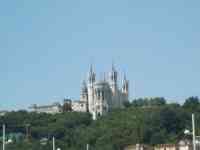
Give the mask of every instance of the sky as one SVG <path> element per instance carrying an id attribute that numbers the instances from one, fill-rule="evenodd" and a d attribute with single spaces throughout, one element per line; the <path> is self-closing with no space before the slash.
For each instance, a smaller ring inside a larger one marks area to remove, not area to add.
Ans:
<path id="1" fill-rule="evenodd" d="M 92 62 L 99 79 L 104 72 L 110 72 L 113 60 L 120 79 L 124 71 L 130 82 L 130 99 L 141 97 L 164 97 L 171 102 L 176 102 L 183 103 L 186 98 L 190 96 L 200 96 L 200 86 L 199 82 L 200 74 L 200 41 L 200 21 L 199 17 L 200 11 L 200 0 L 166 0 L 168 1 L 154 0 L 76 0 L 71 1 L 63 0 L 35 0 L 33 1 L 22 0 L 18 1 L 1 1 L 0 6 L 0 110 L 25 109 L 32 104 L 50 104 L 56 101 L 62 102 L 63 98 L 79 99 L 80 89 L 82 80 L 87 79 L 87 73 Z"/>

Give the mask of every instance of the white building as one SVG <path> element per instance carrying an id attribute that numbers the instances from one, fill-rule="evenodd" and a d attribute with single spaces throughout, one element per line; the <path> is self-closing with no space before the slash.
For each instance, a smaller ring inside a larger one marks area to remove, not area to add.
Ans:
<path id="1" fill-rule="evenodd" d="M 99 116 L 103 115 L 112 110 L 116 108 L 123 108 L 125 102 L 128 102 L 129 92 L 129 86 L 128 79 L 127 81 L 125 74 L 122 81 L 122 86 L 123 87 L 119 88 L 118 83 L 118 73 L 115 69 L 114 65 L 112 65 L 112 69 L 109 73 L 107 78 L 105 76 L 103 80 L 96 80 L 96 75 L 93 69 L 92 65 L 91 64 L 90 69 L 88 76 L 88 81 L 83 81 L 83 83 L 81 89 L 80 97 L 80 101 L 78 101 L 64 100 L 64 103 L 62 107 L 59 103 L 55 103 L 51 105 L 42 106 L 32 105 L 30 108 L 34 111 L 38 113 L 48 113 L 53 114 L 60 113 L 63 111 L 65 111 L 63 106 L 66 106 L 66 109 L 71 111 L 82 112 L 90 112 L 92 115 L 94 120 Z"/>
<path id="2" fill-rule="evenodd" d="M 62 111 L 62 105 L 61 107 L 60 103 L 54 103 L 51 105 L 47 105 L 39 106 L 35 104 L 34 104 L 29 108 L 33 110 L 32 111 L 36 112 L 37 113 L 45 113 L 52 114 L 61 113 Z"/>
<path id="3" fill-rule="evenodd" d="M 96 80 L 96 75 L 91 65 L 90 69 L 87 82 L 83 81 L 80 97 L 80 102 L 72 102 L 72 107 L 74 104 L 74 111 L 78 111 L 85 110 L 89 112 L 93 115 L 93 119 L 96 119 L 96 117 L 105 114 L 115 108 L 122 108 L 124 107 L 123 103 L 128 101 L 129 91 L 129 86 L 128 79 L 127 81 L 125 74 L 122 82 L 122 86 L 121 90 L 118 86 L 118 74 L 113 65 L 112 64 L 112 69 L 107 78 L 105 76 L 103 80 Z M 81 107 L 85 107 L 85 109 L 83 108 Z"/>
<path id="4" fill-rule="evenodd" d="M 1 110 L 0 112 L 0 116 L 3 116 L 7 113 L 9 112 L 5 110 Z"/>
<path id="5" fill-rule="evenodd" d="M 87 107 L 85 102 L 81 101 L 73 101 L 71 105 L 72 110 L 76 112 L 87 112 Z"/>
<path id="6" fill-rule="evenodd" d="M 192 146 L 192 142 L 188 140 L 181 140 L 180 142 L 179 140 L 178 146 L 178 150 L 192 150 L 193 148 Z"/>

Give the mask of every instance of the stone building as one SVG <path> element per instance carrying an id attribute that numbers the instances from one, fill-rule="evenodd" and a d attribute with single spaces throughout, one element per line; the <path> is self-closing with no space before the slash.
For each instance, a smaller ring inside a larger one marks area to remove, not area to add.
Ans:
<path id="1" fill-rule="evenodd" d="M 116 108 L 123 108 L 125 102 L 128 102 L 129 98 L 129 83 L 124 74 L 124 76 L 122 80 L 122 87 L 120 88 L 118 84 L 118 73 L 115 68 L 113 64 L 112 66 L 112 70 L 109 72 L 107 78 L 106 76 L 101 80 L 96 80 L 96 75 L 92 66 L 91 64 L 90 68 L 87 81 L 83 81 L 81 88 L 80 96 L 80 100 L 76 101 L 69 99 L 64 99 L 64 102 L 62 107 L 59 103 L 55 103 L 51 105 L 39 106 L 35 104 L 30 107 L 32 110 L 38 113 L 46 113 L 53 114 L 70 111 L 83 112 L 88 112 L 92 114 L 94 120 L 99 116 L 103 115 L 112 110 Z"/>
<path id="2" fill-rule="evenodd" d="M 159 144 L 155 146 L 154 149 L 155 150 L 178 150 L 178 146 L 175 144 Z"/>
<path id="3" fill-rule="evenodd" d="M 189 140 L 180 140 L 178 143 L 174 144 L 158 144 L 153 146 L 153 145 L 138 144 L 132 145 L 128 145 L 124 147 L 124 150 L 191 150 L 193 149 L 192 144 L 193 143 Z M 198 146 L 197 149 L 198 150 Z"/>
<path id="4" fill-rule="evenodd" d="M 72 111 L 79 112 L 87 112 L 87 105 L 86 107 L 87 104 L 85 102 L 81 101 L 73 101 L 71 106 L 72 110 Z"/>
<path id="5" fill-rule="evenodd" d="M 0 116 L 3 116 L 7 113 L 9 112 L 5 110 L 0 110 Z"/>
<path id="6" fill-rule="evenodd" d="M 104 79 L 100 80 L 96 80 L 96 75 L 93 69 L 92 65 L 91 64 L 90 69 L 88 76 L 88 81 L 83 81 L 82 88 L 81 87 L 80 101 L 78 102 L 72 102 L 72 106 L 75 110 L 76 111 L 80 111 L 84 110 L 84 109 L 92 114 L 94 120 L 95 119 L 99 116 L 103 115 L 115 108 L 122 108 L 124 107 L 124 103 L 128 101 L 129 93 L 129 83 L 125 75 L 122 81 L 122 88 L 120 89 L 118 85 L 118 73 L 115 68 L 112 64 L 112 69 L 110 73 L 108 74 L 108 78 L 104 77 Z"/>
<path id="7" fill-rule="evenodd" d="M 30 107 L 29 108 L 34 112 L 38 113 L 42 113 L 55 114 L 63 112 L 62 111 L 62 105 L 61 107 L 60 103 L 54 103 L 50 105 L 37 106 L 39 105 L 34 104 Z"/>
<path id="8" fill-rule="evenodd" d="M 193 149 L 192 142 L 189 140 L 182 140 L 177 143 L 179 144 L 177 144 L 179 149 L 177 150 L 192 150 Z"/>
<path id="9" fill-rule="evenodd" d="M 154 150 L 154 148 L 152 146 L 144 144 L 137 144 L 133 145 L 129 145 L 124 148 L 124 150 Z"/>

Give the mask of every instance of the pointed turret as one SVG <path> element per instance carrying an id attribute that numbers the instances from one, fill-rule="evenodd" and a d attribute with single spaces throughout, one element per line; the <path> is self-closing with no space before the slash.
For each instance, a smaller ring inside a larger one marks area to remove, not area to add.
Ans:
<path id="1" fill-rule="evenodd" d="M 87 89 L 86 81 L 84 79 L 82 83 L 81 92 L 82 94 L 86 94 L 88 92 Z"/>
<path id="2" fill-rule="evenodd" d="M 91 63 L 88 77 L 88 87 L 87 85 L 88 93 L 88 111 L 92 113 L 94 106 L 94 86 L 96 78 L 95 72 L 94 72 L 92 64 Z"/>
<path id="3" fill-rule="evenodd" d="M 88 80 L 89 84 L 96 82 L 95 81 L 96 76 L 94 70 L 93 69 L 93 65 L 91 63 L 90 68 L 89 75 L 88 76 Z"/>
<path id="4" fill-rule="evenodd" d="M 117 83 L 117 72 L 114 66 L 114 64 L 112 64 L 112 70 L 109 75 L 110 81 L 111 82 L 115 84 Z"/>
<path id="5" fill-rule="evenodd" d="M 80 97 L 80 101 L 82 101 L 86 103 L 86 111 L 88 111 L 88 90 L 85 80 L 83 80 L 82 84 Z"/>
<path id="6" fill-rule="evenodd" d="M 126 75 L 124 73 L 124 77 L 122 83 L 122 93 L 123 93 L 127 96 L 128 96 L 129 90 L 129 82 L 126 78 Z"/>
<path id="7" fill-rule="evenodd" d="M 80 100 L 82 101 L 86 101 L 87 103 L 88 97 L 88 91 L 87 86 L 85 80 L 83 80 L 81 89 L 81 93 L 80 97 L 81 95 Z"/>
<path id="8" fill-rule="evenodd" d="M 114 66 L 114 64 L 112 64 L 112 69 L 110 73 L 109 74 L 109 82 L 113 93 L 115 94 L 117 89 L 117 72 Z"/>

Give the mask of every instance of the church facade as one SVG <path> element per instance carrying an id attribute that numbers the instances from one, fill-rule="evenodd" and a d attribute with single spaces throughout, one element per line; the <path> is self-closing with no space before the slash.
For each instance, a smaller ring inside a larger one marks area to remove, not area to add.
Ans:
<path id="1" fill-rule="evenodd" d="M 115 68 L 112 64 L 112 68 L 107 77 L 105 75 L 103 80 L 96 80 L 96 74 L 91 64 L 90 69 L 87 81 L 83 81 L 81 89 L 80 100 L 79 102 L 73 102 L 72 103 L 73 111 L 79 111 L 79 109 L 89 111 L 92 115 L 94 120 L 99 116 L 103 115 L 115 108 L 122 108 L 124 107 L 124 103 L 128 101 L 129 99 L 129 83 L 124 74 L 124 76 L 122 82 L 122 86 L 123 87 L 119 88 L 118 81 L 118 73 Z"/>

